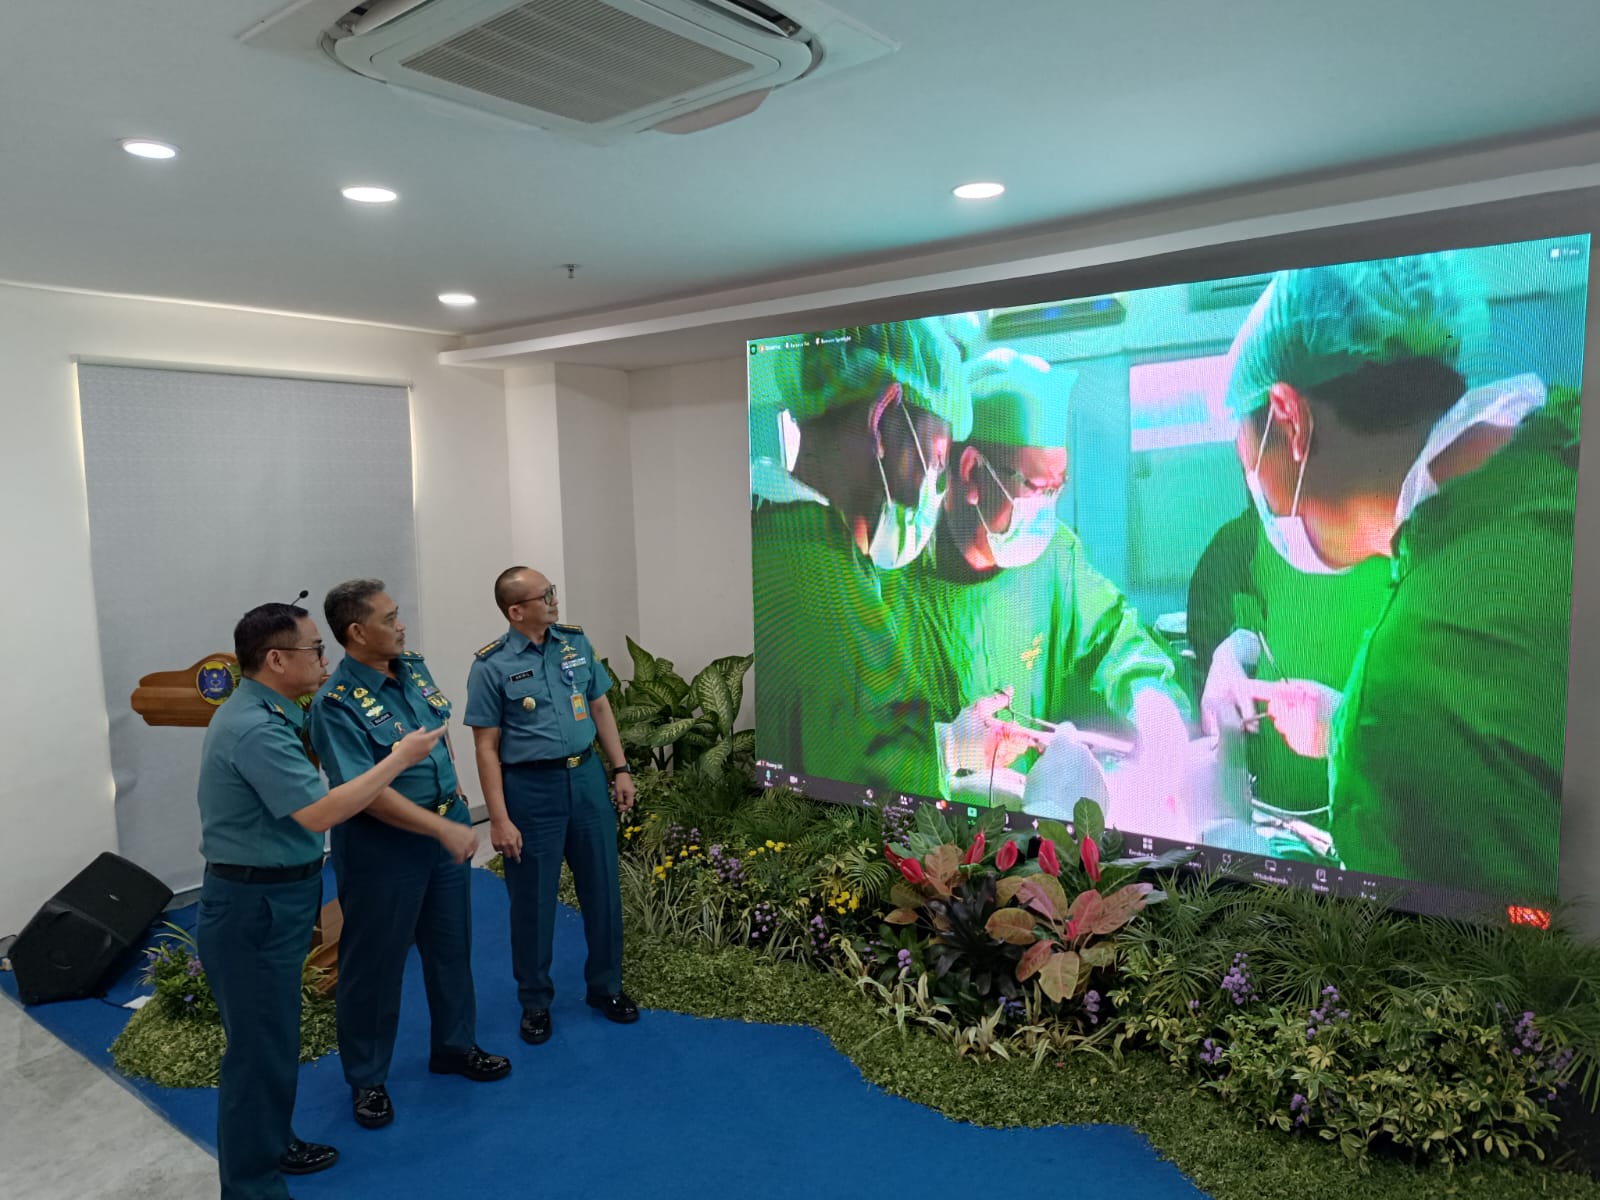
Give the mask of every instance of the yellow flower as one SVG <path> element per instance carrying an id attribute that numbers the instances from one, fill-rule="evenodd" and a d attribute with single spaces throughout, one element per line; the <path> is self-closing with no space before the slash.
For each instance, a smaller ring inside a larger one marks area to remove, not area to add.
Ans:
<path id="1" fill-rule="evenodd" d="M 850 899 L 849 904 L 849 908 L 853 911 L 859 908 L 860 902 L 858 897 L 853 895 Z"/>
<path id="2" fill-rule="evenodd" d="M 775 851 L 782 852 L 786 847 L 786 842 L 778 842 L 773 847 Z M 769 841 L 768 845 L 773 845 Z"/>
<path id="3" fill-rule="evenodd" d="M 776 845 L 773 840 L 769 839 L 764 842 L 766 848 L 776 849 Z"/>

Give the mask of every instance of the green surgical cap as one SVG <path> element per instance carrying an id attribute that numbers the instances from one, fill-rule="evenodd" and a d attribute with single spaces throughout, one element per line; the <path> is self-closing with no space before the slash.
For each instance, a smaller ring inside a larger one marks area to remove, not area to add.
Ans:
<path id="1" fill-rule="evenodd" d="M 965 440 L 970 430 L 973 412 L 961 364 L 961 349 L 937 318 L 832 330 L 805 336 L 803 346 L 783 354 L 777 366 L 778 399 L 799 422 L 850 403 L 875 400 L 892 383 L 900 383 L 904 400 L 945 420 L 951 425 L 953 441 Z"/>
<path id="2" fill-rule="evenodd" d="M 1045 360 L 1002 347 L 990 351 L 969 366 L 969 386 L 972 394 L 973 418 L 972 440 L 999 445 L 1053 448 L 1066 447 L 1069 439 L 1068 395 L 1076 373 L 1052 369 Z"/>
<path id="3" fill-rule="evenodd" d="M 1266 405 L 1271 386 L 1280 381 L 1306 391 L 1367 365 L 1380 365 L 1415 358 L 1434 359 L 1466 373 L 1465 361 L 1485 345 L 1488 321 L 1484 286 L 1455 255 L 1441 253 L 1278 272 L 1234 338 L 1227 404 L 1234 416 L 1244 416 Z"/>

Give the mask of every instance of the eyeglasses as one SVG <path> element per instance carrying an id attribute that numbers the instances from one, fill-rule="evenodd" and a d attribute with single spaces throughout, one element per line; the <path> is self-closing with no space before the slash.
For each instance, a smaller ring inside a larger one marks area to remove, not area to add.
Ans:
<path id="1" fill-rule="evenodd" d="M 1064 489 L 1064 483 L 1046 486 L 1041 486 L 1028 479 L 1020 472 L 1011 468 L 1005 468 L 1005 475 L 1010 481 L 1009 487 L 986 457 L 980 454 L 981 460 L 996 484 L 1010 501 L 1033 497 L 1041 497 L 1050 502 L 1057 500 Z"/>
<path id="2" fill-rule="evenodd" d="M 314 651 L 319 660 L 325 658 L 326 647 L 324 642 L 319 641 L 313 644 L 304 646 L 288 646 L 268 647 L 282 652 L 299 651 Z"/>
<path id="3" fill-rule="evenodd" d="M 552 605 L 556 602 L 557 594 L 557 588 L 552 584 L 544 592 L 512 601 L 507 606 L 508 608 L 513 606 L 530 603 L 536 599 L 547 605 Z"/>

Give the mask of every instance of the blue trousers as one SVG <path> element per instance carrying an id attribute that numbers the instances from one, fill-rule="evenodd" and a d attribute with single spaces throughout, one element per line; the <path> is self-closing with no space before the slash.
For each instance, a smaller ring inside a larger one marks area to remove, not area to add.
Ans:
<path id="1" fill-rule="evenodd" d="M 512 958 L 522 1010 L 549 1009 L 555 993 L 550 973 L 560 871 L 563 857 L 572 869 L 587 941 L 586 983 L 589 996 L 610 996 L 622 991 L 623 930 L 616 844 L 616 819 L 603 770 L 593 755 L 577 768 L 536 771 L 503 765 L 503 783 L 508 815 L 524 837 L 521 862 L 504 859 L 505 877 L 509 892 Z"/>
<path id="2" fill-rule="evenodd" d="M 298 1078 L 303 967 L 321 901 L 321 876 L 284 884 L 235 883 L 207 873 L 202 884 L 196 942 L 228 1039 L 220 1070 L 217 1148 L 222 1200 L 285 1200 L 289 1195 L 277 1162 L 293 1137 L 291 1123 Z"/>
<path id="3" fill-rule="evenodd" d="M 418 947 L 431 1022 L 431 1050 L 435 1053 L 463 1052 L 475 1043 L 475 993 L 471 970 L 470 864 L 457 864 L 434 838 L 398 829 L 363 814 L 334 828 L 333 862 L 344 923 L 339 942 L 339 976 L 336 997 L 337 1027 L 341 1061 L 347 1082 L 353 1087 L 377 1086 L 387 1081 L 399 1021 L 403 973 L 411 945 Z M 463 824 L 469 820 L 465 804 L 457 803 L 449 815 Z"/>

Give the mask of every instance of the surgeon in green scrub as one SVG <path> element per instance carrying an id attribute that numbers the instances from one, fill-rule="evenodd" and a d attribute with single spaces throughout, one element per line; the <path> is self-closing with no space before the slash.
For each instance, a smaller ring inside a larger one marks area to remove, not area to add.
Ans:
<path id="1" fill-rule="evenodd" d="M 1373 555 L 1338 574 L 1305 573 L 1292 567 L 1267 542 L 1261 519 L 1253 506 L 1218 530 L 1197 564 L 1188 589 L 1188 638 L 1196 657 L 1196 678 L 1204 681 L 1201 707 L 1203 732 L 1241 743 L 1245 764 L 1254 781 L 1253 795 L 1277 817 L 1306 821 L 1325 835 L 1328 823 L 1328 773 L 1326 760 L 1306 758 L 1292 751 L 1270 721 L 1259 722 L 1247 681 L 1306 680 L 1342 689 L 1367 630 L 1374 624 L 1388 593 L 1390 560 Z M 1319 838 L 1301 848 L 1291 836 L 1277 849 L 1281 857 L 1313 858 L 1326 843 Z"/>
<path id="2" fill-rule="evenodd" d="M 968 367 L 973 413 L 972 436 L 952 450 L 952 481 L 932 551 L 884 583 L 894 616 L 912 631 L 918 660 L 924 664 L 935 718 L 953 725 L 944 754 L 951 773 L 1005 766 L 1027 745 L 992 737 L 992 723 L 963 719 L 962 713 L 1021 717 L 1028 724 L 1120 725 L 1130 721 L 1147 762 L 1161 761 L 1175 789 L 1188 741 L 1183 713 L 1188 709 L 1170 656 L 1140 624 L 1137 613 L 1116 586 L 1091 566 L 1080 539 L 1055 514 L 1068 474 L 1068 393 L 1073 378 L 1041 360 L 1003 347 L 988 352 Z"/>
<path id="3" fill-rule="evenodd" d="M 898 624 L 883 601 L 881 579 L 913 562 L 929 544 L 942 501 L 951 439 L 966 437 L 972 416 L 957 345 L 939 321 L 922 320 L 835 330 L 806 337 L 802 346 L 783 352 L 774 402 L 787 410 L 800 432 L 793 468 L 768 460 L 752 462 L 757 756 L 795 772 L 870 788 L 938 797 L 941 774 L 925 689 Z"/>
<path id="4" fill-rule="evenodd" d="M 1342 689 L 1307 681 L 1254 682 L 1248 693 L 1297 753 L 1330 759 L 1331 828 L 1336 855 L 1347 869 L 1521 900 L 1555 897 L 1566 708 L 1578 419 L 1577 394 L 1525 375 L 1468 388 L 1474 354 L 1487 342 L 1487 309 L 1483 289 L 1458 255 L 1439 254 L 1285 272 L 1276 275 L 1235 340 L 1228 401 L 1243 419 L 1237 448 L 1270 545 L 1294 568 L 1309 574 L 1339 574 L 1375 554 L 1391 558 L 1391 588 Z"/>

